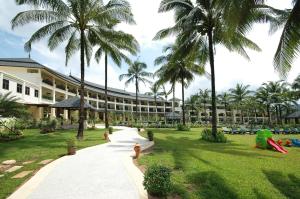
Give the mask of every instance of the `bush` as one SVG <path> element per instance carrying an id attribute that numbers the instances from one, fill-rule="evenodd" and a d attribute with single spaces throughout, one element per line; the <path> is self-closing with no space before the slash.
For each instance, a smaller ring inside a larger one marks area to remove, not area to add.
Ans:
<path id="1" fill-rule="evenodd" d="M 39 124 L 39 126 L 40 130 L 41 128 L 40 133 L 45 134 L 49 133 L 54 132 L 57 128 L 58 121 L 56 119 L 52 119 L 46 118 L 48 119 L 41 120 Z"/>
<path id="2" fill-rule="evenodd" d="M 21 130 L 13 129 L 15 130 L 7 131 L 0 132 L 0 141 L 10 141 L 19 139 L 23 137 L 24 137 L 24 135 L 22 131 Z"/>
<path id="3" fill-rule="evenodd" d="M 76 140 L 73 138 L 71 138 L 66 141 L 68 149 L 69 148 L 76 147 Z"/>
<path id="4" fill-rule="evenodd" d="M 143 185 L 150 195 L 160 197 L 166 197 L 170 192 L 172 187 L 171 180 L 171 170 L 168 168 L 163 166 L 157 165 L 153 165 L 148 168 L 145 173 Z"/>
<path id="5" fill-rule="evenodd" d="M 177 130 L 180 131 L 190 131 L 190 128 L 187 126 L 182 124 L 178 124 L 177 126 Z"/>
<path id="6" fill-rule="evenodd" d="M 149 130 L 147 132 L 148 139 L 149 141 L 153 141 L 154 139 L 154 135 L 153 131 Z"/>
<path id="7" fill-rule="evenodd" d="M 227 141 L 227 139 L 222 131 L 218 130 L 216 135 L 216 139 L 212 134 L 212 130 L 210 129 L 204 129 L 201 134 L 201 139 L 206 141 L 213 142 L 222 143 L 226 143 Z"/>
<path id="8" fill-rule="evenodd" d="M 109 127 L 108 130 L 110 135 L 111 134 L 113 133 L 113 127 Z"/>

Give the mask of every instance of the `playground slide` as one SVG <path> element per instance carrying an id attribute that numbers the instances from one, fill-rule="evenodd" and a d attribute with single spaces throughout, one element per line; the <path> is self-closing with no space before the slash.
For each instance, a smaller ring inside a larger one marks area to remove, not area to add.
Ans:
<path id="1" fill-rule="evenodd" d="M 300 147 L 300 140 L 296 139 L 292 139 L 292 143 L 295 147 L 296 146 Z"/>
<path id="2" fill-rule="evenodd" d="M 287 150 L 286 150 L 275 142 L 273 139 L 269 138 L 267 141 L 268 144 L 272 146 L 275 150 L 285 154 L 286 152 L 287 154 Z"/>

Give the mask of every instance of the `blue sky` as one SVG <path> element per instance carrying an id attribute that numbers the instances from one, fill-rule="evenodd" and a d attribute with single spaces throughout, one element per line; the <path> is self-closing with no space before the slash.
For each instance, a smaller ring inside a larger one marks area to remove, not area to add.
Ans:
<path id="1" fill-rule="evenodd" d="M 232 87 L 237 83 L 249 84 L 253 89 L 259 86 L 262 82 L 279 80 L 278 74 L 274 70 L 272 63 L 273 56 L 279 40 L 280 35 L 280 31 L 271 36 L 268 33 L 268 25 L 256 25 L 248 36 L 262 48 L 263 52 L 254 52 L 248 51 L 251 58 L 251 62 L 249 62 L 235 53 L 231 53 L 221 47 L 216 47 L 216 87 L 220 92 Z M 132 34 L 137 38 L 141 46 L 141 51 L 139 55 L 139 59 L 147 63 L 149 71 L 153 72 L 158 68 L 153 66 L 153 60 L 160 55 L 163 46 L 173 41 L 173 37 L 162 41 L 153 41 L 152 39 L 156 32 L 173 24 L 173 20 L 172 13 L 161 14 L 157 13 L 160 0 L 129 0 L 132 6 L 132 9 L 137 25 L 132 26 L 124 25 L 119 26 L 119 29 Z M 15 5 L 14 0 L 2 2 L 0 9 L 0 57 L 28 57 L 28 54 L 24 52 L 23 47 L 24 44 L 31 34 L 41 26 L 40 24 L 32 24 L 21 27 L 13 31 L 10 26 L 10 21 L 18 12 L 28 9 L 28 7 Z M 71 60 L 67 68 L 65 62 L 63 45 L 51 52 L 47 49 L 46 40 L 34 44 L 31 55 L 32 59 L 60 72 L 66 74 L 72 73 L 74 75 L 79 76 L 79 54 L 75 55 Z M 98 64 L 93 60 L 91 66 L 87 68 L 86 79 L 100 84 L 104 84 L 104 63 L 103 60 Z M 124 84 L 117 79 L 119 75 L 126 72 L 128 65 L 123 65 L 121 69 L 110 63 L 109 68 L 109 86 L 122 89 L 125 89 Z M 204 77 L 196 77 L 195 80 L 187 90 L 187 96 L 198 91 L 201 88 L 210 88 L 210 82 Z M 291 82 L 300 72 L 300 62 L 298 58 L 294 63 L 294 67 L 287 80 Z M 285 1 L 269 0 L 268 3 L 273 6 L 279 8 L 286 8 L 290 7 L 290 0 Z M 180 89 L 180 85 L 177 85 L 177 97 L 181 97 Z M 148 87 L 142 86 L 140 91 L 144 92 L 148 91 Z M 125 90 L 134 91 L 134 85 L 131 85 Z M 209 72 L 209 65 L 207 69 Z"/>

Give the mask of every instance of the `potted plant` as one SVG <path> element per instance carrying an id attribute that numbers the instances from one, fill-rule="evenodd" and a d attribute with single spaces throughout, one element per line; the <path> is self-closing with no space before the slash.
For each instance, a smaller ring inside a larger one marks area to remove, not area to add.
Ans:
<path id="1" fill-rule="evenodd" d="M 104 135 L 104 139 L 107 140 L 108 140 L 108 133 L 109 135 L 108 131 L 105 131 Z"/>
<path id="2" fill-rule="evenodd" d="M 68 155 L 72 155 L 76 154 L 76 143 L 74 138 L 71 138 L 67 140 L 67 143 Z"/>
<path id="3" fill-rule="evenodd" d="M 140 144 L 136 143 L 134 147 L 135 155 L 136 153 L 135 158 L 138 159 L 141 151 L 141 147 Z"/>

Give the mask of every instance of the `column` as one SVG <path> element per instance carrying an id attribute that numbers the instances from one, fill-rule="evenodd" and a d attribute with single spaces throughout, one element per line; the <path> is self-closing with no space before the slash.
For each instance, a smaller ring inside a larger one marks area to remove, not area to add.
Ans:
<path id="1" fill-rule="evenodd" d="M 2 86 L 3 83 L 3 73 L 0 73 L 0 87 L 1 91 L 2 89 L 3 84 Z"/>
<path id="2" fill-rule="evenodd" d="M 53 80 L 53 102 L 55 105 L 56 100 L 55 102 L 56 95 L 56 91 L 55 93 L 56 89 L 56 85 L 54 77 Z"/>

